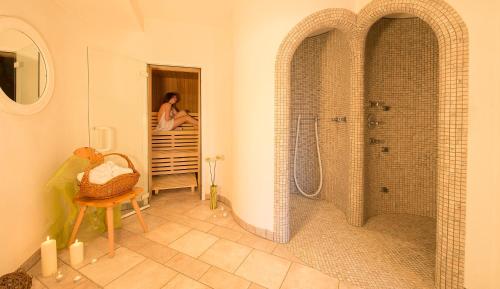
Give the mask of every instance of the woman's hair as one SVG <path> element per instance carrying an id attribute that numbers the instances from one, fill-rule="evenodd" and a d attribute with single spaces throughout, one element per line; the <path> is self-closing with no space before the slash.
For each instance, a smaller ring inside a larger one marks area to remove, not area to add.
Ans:
<path id="1" fill-rule="evenodd" d="M 166 103 L 170 101 L 173 97 L 177 97 L 178 101 L 180 97 L 180 94 L 177 92 L 167 92 L 164 96 L 163 103 Z"/>

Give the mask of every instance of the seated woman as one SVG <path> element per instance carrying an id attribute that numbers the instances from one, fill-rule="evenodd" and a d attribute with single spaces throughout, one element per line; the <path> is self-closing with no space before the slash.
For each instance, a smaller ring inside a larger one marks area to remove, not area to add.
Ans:
<path id="1" fill-rule="evenodd" d="M 166 131 L 173 130 L 185 123 L 189 123 L 196 127 L 198 126 L 198 121 L 192 117 L 185 111 L 177 111 L 175 105 L 178 101 L 179 97 L 179 93 L 175 92 L 169 92 L 165 94 L 163 102 L 159 110 L 158 115 L 158 124 L 156 128 L 157 131 Z"/>

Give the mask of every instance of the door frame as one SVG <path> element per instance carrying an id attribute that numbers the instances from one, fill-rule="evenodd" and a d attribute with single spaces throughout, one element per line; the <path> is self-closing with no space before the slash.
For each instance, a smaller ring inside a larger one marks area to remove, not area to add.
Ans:
<path id="1" fill-rule="evenodd" d="M 202 121 L 201 82 L 202 71 L 201 67 L 189 67 L 172 65 L 154 64 L 148 63 L 147 66 L 148 79 L 147 98 L 147 113 L 148 135 L 148 190 L 152 196 L 152 176 L 151 171 L 152 167 L 151 160 L 152 151 L 151 147 L 152 135 L 151 130 L 152 84 L 153 79 L 152 74 L 153 70 L 196 73 L 198 76 L 198 119 L 199 123 L 198 128 L 198 136 L 199 140 L 198 145 L 198 152 L 199 156 L 198 163 L 198 176 L 197 180 L 198 182 L 197 186 L 201 201 L 205 199 L 203 192 L 202 185 L 203 184 L 202 179 L 202 134 L 201 129 L 202 125 Z"/>

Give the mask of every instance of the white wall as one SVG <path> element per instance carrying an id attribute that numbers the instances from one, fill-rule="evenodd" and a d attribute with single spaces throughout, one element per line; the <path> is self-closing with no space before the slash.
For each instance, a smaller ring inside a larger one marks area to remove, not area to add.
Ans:
<path id="1" fill-rule="evenodd" d="M 46 108 L 39 113 L 31 116 L 16 116 L 0 112 L 0 137 L 2 141 L 0 148 L 0 179 L 2 183 L 0 190 L 0 270 L 0 275 L 16 268 L 37 249 L 45 233 L 43 225 L 44 219 L 42 204 L 42 194 L 43 186 L 54 171 L 71 154 L 73 149 L 86 144 L 87 135 L 86 110 L 86 80 L 84 43 L 78 41 L 79 29 L 70 18 L 66 17 L 57 6 L 48 1 L 27 1 L 3 0 L 0 9 L 0 15 L 14 15 L 24 19 L 35 27 L 45 39 L 54 58 L 56 84 L 53 98 Z"/>
<path id="2" fill-rule="evenodd" d="M 317 11 L 328 8 L 353 8 L 353 1 L 343 0 L 297 0 L 293 1 L 277 0 L 273 1 L 256 0 L 252 1 L 237 1 L 235 6 L 234 27 L 234 93 L 233 108 L 234 131 L 233 150 L 234 162 L 233 166 L 234 190 L 235 194 L 231 200 L 235 211 L 242 219 L 257 227 L 273 230 L 274 181 L 274 70 L 276 57 L 279 46 L 287 34 L 300 20 Z"/>
<path id="3" fill-rule="evenodd" d="M 234 39 L 235 58 L 234 63 L 235 82 L 234 115 L 235 120 L 233 149 L 234 157 L 234 190 L 239 193 L 232 200 L 236 212 L 249 223 L 267 229 L 273 229 L 273 182 L 274 154 L 273 150 L 274 126 L 274 62 L 278 46 L 289 30 L 304 17 L 323 8 L 349 8 L 348 2 L 320 1 L 272 1 L 239 1 L 236 9 Z M 465 0 L 450 0 L 449 2 L 463 18 L 469 30 L 470 38 L 470 93 L 468 190 L 467 197 L 466 268 L 466 283 L 469 288 L 500 288 L 499 282 L 500 252 L 500 231 L 496 229 L 500 223 L 499 210 L 500 173 L 497 165 L 500 161 L 498 145 L 500 141 L 500 100 L 498 84 L 498 65 L 492 65 L 498 58 L 500 32 L 498 26 L 498 1 L 491 0 L 472 3 Z M 369 0 L 358 0 L 354 9 L 356 13 L 369 2 Z"/>
<path id="4" fill-rule="evenodd" d="M 466 0 L 452 0 L 451 4 L 463 18 L 469 30 L 470 44 L 469 113 L 468 162 L 468 181 L 467 188 L 465 282 L 467 288 L 500 288 L 500 169 L 498 165 L 500 161 L 500 90 L 498 85 L 500 81 L 499 69 L 500 33 L 499 2 L 494 0 L 486 0 L 473 3 Z"/>
<path id="5" fill-rule="evenodd" d="M 204 156 L 219 154 L 225 155 L 227 160 L 218 166 L 218 182 L 222 194 L 230 198 L 232 124 L 231 120 L 232 70 L 231 12 L 232 8 L 228 0 L 218 0 L 200 5 L 190 2 L 172 1 L 163 13 L 153 16 L 169 18 L 146 18 L 145 29 L 130 27 L 131 21 L 124 21 L 124 25 L 108 25 L 109 18 L 102 17 L 102 13 L 92 19 L 92 13 L 80 16 L 81 11 L 69 9 L 65 4 L 74 2 L 45 0 L 27 1 L 5 0 L 0 8 L 0 14 L 19 17 L 32 24 L 45 39 L 52 54 L 55 65 L 55 92 L 49 105 L 39 114 L 25 117 L 11 115 L 0 111 L 1 160 L 0 175 L 3 185 L 0 191 L 0 260 L 0 275 L 15 269 L 37 249 L 45 234 L 43 223 L 42 189 L 47 180 L 63 161 L 78 147 L 87 145 L 87 82 L 86 49 L 87 45 L 141 60 L 148 63 L 193 66 L 202 67 L 202 85 L 203 143 L 202 152 Z M 209 181 L 207 167 L 204 163 L 204 187 L 208 189 Z"/>
<path id="6" fill-rule="evenodd" d="M 219 154 L 226 156 L 226 160 L 219 164 L 216 181 L 219 186 L 219 193 L 227 197 L 231 198 L 231 167 L 232 159 L 231 155 L 232 125 L 231 116 L 233 86 L 232 59 L 231 23 L 232 7 L 229 0 L 217 0 L 199 3 L 195 0 L 188 1 L 146 1 L 142 7 L 145 16 L 144 23 L 144 31 L 132 31 L 114 30 L 107 33 L 101 33 L 89 40 L 90 46 L 102 48 L 115 53 L 119 53 L 153 64 L 197 67 L 201 67 L 202 158 Z M 207 163 L 203 162 L 202 173 L 203 187 L 204 193 L 209 193 L 209 172 Z"/>
<path id="7" fill-rule="evenodd" d="M 249 223 L 261 228 L 273 230 L 274 180 L 274 62 L 280 43 L 293 26 L 309 14 L 325 8 L 348 8 L 358 12 L 369 0 L 315 0 L 235 1 L 235 16 L 231 18 L 230 0 L 204 1 L 162 1 L 162 10 L 146 9 L 145 33 L 138 29 L 112 30 L 98 19 L 85 26 L 50 0 L 36 1 L 4 0 L 0 9 L 0 15 L 14 15 L 23 18 L 35 26 L 45 38 L 54 58 L 56 78 L 54 97 L 46 108 L 38 114 L 26 117 L 8 115 L 0 111 L 1 160 L 0 177 L 2 181 L 0 209 L 0 274 L 14 269 L 35 251 L 44 234 L 42 226 L 41 190 L 48 178 L 61 162 L 69 156 L 74 148 L 87 144 L 85 46 L 89 44 L 104 47 L 151 63 L 196 66 L 202 67 L 203 121 L 203 154 L 208 155 L 219 153 L 225 154 L 227 159 L 220 167 L 218 182 L 224 194 L 231 199 L 236 213 Z M 466 247 L 466 284 L 469 289 L 500 288 L 500 230 L 500 189 L 499 154 L 500 132 L 500 91 L 498 75 L 500 43 L 500 29 L 497 15 L 500 9 L 498 1 L 487 0 L 471 2 L 467 0 L 448 0 L 465 20 L 470 36 L 470 79 L 469 156 Z"/>

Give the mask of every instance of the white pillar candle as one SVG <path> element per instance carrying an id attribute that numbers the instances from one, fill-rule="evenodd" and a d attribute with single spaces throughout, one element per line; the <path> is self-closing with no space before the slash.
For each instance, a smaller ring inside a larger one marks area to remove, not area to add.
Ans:
<path id="1" fill-rule="evenodd" d="M 84 249 L 83 242 L 78 241 L 78 238 L 74 243 L 70 245 L 69 249 L 70 257 L 70 262 L 73 267 L 75 267 L 83 262 L 84 256 Z"/>
<path id="2" fill-rule="evenodd" d="M 42 271 L 42 275 L 46 277 L 56 273 L 57 269 L 57 254 L 56 241 L 47 236 L 47 240 L 42 243 L 41 246 L 41 259 Z"/>

